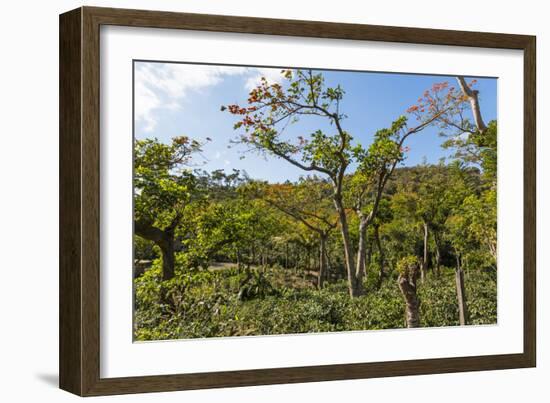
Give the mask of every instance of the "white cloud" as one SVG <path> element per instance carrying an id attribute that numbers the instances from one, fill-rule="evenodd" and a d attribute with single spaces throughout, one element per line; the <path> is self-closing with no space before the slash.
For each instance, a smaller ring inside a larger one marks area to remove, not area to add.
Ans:
<path id="1" fill-rule="evenodd" d="M 158 123 L 158 111 L 164 109 L 176 110 L 182 107 L 182 102 L 190 92 L 198 92 L 206 88 L 214 86 L 222 82 L 226 76 L 243 76 L 245 80 L 245 88 L 248 92 L 260 82 L 261 77 L 266 77 L 269 83 L 281 82 L 282 76 L 279 68 L 255 68 L 224 66 L 215 66 L 169 63 L 153 63 L 141 62 L 136 65 L 135 76 L 135 116 L 136 122 L 145 132 L 152 132 Z"/>
<path id="2" fill-rule="evenodd" d="M 142 123 L 145 131 L 152 131 L 156 125 L 156 121 L 153 116 L 152 111 L 160 107 L 161 103 L 160 99 L 155 92 L 148 87 L 143 81 L 137 79 L 136 76 L 135 85 L 135 120 Z"/>
<path id="3" fill-rule="evenodd" d="M 262 77 L 265 77 L 268 83 L 272 84 L 275 83 L 281 83 L 283 76 L 280 68 L 253 68 L 255 69 L 250 69 L 253 74 L 252 76 L 248 78 L 245 84 L 245 88 L 249 91 L 256 87 L 259 84 Z"/>
<path id="4" fill-rule="evenodd" d="M 142 123 L 144 131 L 152 131 L 157 123 L 156 112 L 160 109 L 180 109 L 182 100 L 191 92 L 213 86 L 221 82 L 224 76 L 245 74 L 248 69 L 237 67 L 213 66 L 167 63 L 138 63 L 135 72 L 135 118 L 137 123 Z"/>

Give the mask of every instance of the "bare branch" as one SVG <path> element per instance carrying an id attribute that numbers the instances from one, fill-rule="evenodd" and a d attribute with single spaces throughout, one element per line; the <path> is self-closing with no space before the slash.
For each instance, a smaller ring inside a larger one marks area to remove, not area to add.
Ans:
<path id="1" fill-rule="evenodd" d="M 482 118 L 479 102 L 478 95 L 479 92 L 470 88 L 462 76 L 457 76 L 457 80 L 460 87 L 462 91 L 469 99 L 472 110 L 474 121 L 478 130 L 483 133 L 487 128 Z"/>

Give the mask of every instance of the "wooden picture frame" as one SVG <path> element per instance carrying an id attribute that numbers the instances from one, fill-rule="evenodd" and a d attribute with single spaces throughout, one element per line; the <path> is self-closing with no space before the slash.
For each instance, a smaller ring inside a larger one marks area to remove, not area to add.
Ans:
<path id="1" fill-rule="evenodd" d="M 534 367 L 536 362 L 535 252 L 536 218 L 535 107 L 536 91 L 535 64 L 535 36 L 364 25 L 164 12 L 82 7 L 60 15 L 60 303 L 60 388 L 81 396 L 102 395 L 321 381 Z M 282 368 L 115 378 L 100 378 L 99 252 L 100 228 L 99 116 L 100 30 L 101 25 L 107 25 L 309 37 L 492 48 L 522 50 L 524 54 L 524 260 L 523 353 L 496 355 Z"/>

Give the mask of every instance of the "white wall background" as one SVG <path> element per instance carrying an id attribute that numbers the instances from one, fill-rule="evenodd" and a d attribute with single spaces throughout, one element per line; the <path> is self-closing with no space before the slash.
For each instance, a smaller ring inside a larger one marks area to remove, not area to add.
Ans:
<path id="1" fill-rule="evenodd" d="M 83 5 L 77 0 L 60 0 L 53 2 L 20 0 L 5 3 L 2 12 L 0 78 L 0 311 L 0 400 L 7 402 L 75 402 L 78 398 L 57 389 L 58 337 L 58 13 Z M 89 1 L 88 5 L 314 20 L 533 34 L 538 36 L 538 155 L 538 368 L 532 369 L 288 385 L 110 397 L 99 399 L 109 402 L 173 402 L 185 400 L 191 402 L 256 402 L 305 401 L 330 402 L 353 397 L 362 400 L 394 402 L 404 398 L 424 402 L 547 402 L 550 394 L 545 387 L 550 375 L 550 317 L 545 309 L 550 304 L 550 274 L 544 268 L 550 264 L 550 250 L 546 245 L 550 240 L 550 216 L 544 206 L 550 204 L 550 159 L 544 155 L 550 147 L 550 139 L 543 135 L 550 131 L 550 123 L 542 113 L 550 109 L 550 85 L 545 71 L 550 71 L 550 32 L 544 2 L 532 0 L 518 2 L 461 0 L 459 5 L 450 6 L 439 0 L 361 2 L 356 0 L 321 1 L 317 0 L 275 0 L 271 1 L 237 0 L 226 2 L 211 0 L 121 0 L 117 1 Z"/>

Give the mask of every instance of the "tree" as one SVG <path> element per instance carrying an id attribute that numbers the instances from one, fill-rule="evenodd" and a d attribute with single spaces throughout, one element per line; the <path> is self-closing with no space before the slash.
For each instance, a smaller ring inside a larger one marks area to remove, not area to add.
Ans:
<path id="1" fill-rule="evenodd" d="M 459 89 L 451 86 L 447 82 L 436 84 L 419 98 L 417 103 L 407 110 L 421 120 L 431 115 L 435 112 L 437 116 L 434 123 L 442 130 L 440 134 L 448 139 L 443 145 L 444 148 L 451 148 L 455 150 L 454 158 L 471 165 L 476 165 L 482 168 L 485 176 L 496 185 L 497 151 L 497 121 L 492 121 L 487 125 L 483 121 L 479 99 L 479 92 L 475 87 L 478 81 L 474 79 L 467 83 L 464 77 L 458 76 Z M 468 117 L 468 110 L 472 114 L 473 122 Z"/>
<path id="2" fill-rule="evenodd" d="M 413 170 L 407 182 L 402 184 L 403 190 L 396 195 L 394 205 L 397 209 L 401 203 L 400 214 L 408 214 L 413 220 L 417 221 L 422 237 L 421 274 L 421 280 L 426 278 L 429 261 L 430 245 L 430 237 L 432 241 L 435 258 L 435 272 L 439 272 L 441 257 L 441 239 L 444 226 L 453 206 L 451 202 L 464 194 L 459 190 L 465 187 L 454 188 L 451 178 L 451 169 L 441 163 L 437 165 L 420 165 L 418 170 Z"/>
<path id="3" fill-rule="evenodd" d="M 479 196 L 471 195 L 465 198 L 462 207 L 462 212 L 466 220 L 468 228 L 468 234 L 471 239 L 479 244 L 482 249 L 486 251 L 487 256 L 486 261 L 488 265 L 496 267 L 497 253 L 497 237 L 496 230 L 497 226 L 496 201 L 496 192 L 493 188 L 482 192 Z"/>
<path id="4" fill-rule="evenodd" d="M 445 224 L 443 235 L 444 239 L 448 242 L 451 247 L 455 260 L 455 273 L 457 300 L 459 311 L 459 320 L 461 325 L 468 324 L 468 319 L 467 298 L 465 293 L 464 276 L 464 271 L 466 267 L 466 260 L 476 254 L 480 247 L 480 243 L 472 236 L 472 232 L 470 228 L 470 222 L 465 210 L 465 203 L 473 198 L 477 198 L 480 190 L 480 176 L 479 171 L 475 168 L 467 167 L 458 160 L 449 167 L 450 173 L 448 180 L 449 188 L 453 189 L 453 193 L 447 192 L 447 202 L 451 208 Z"/>
<path id="5" fill-rule="evenodd" d="M 397 282 L 406 306 L 405 316 L 406 320 L 406 324 L 408 328 L 415 328 L 420 326 L 420 315 L 419 311 L 420 305 L 420 301 L 417 294 L 417 281 L 419 274 L 419 265 L 418 260 L 415 256 L 409 255 L 400 260 L 397 265 L 397 269 L 399 273 Z"/>
<path id="6" fill-rule="evenodd" d="M 214 258 L 231 259 L 236 262 L 240 270 L 243 264 L 250 266 L 253 262 L 258 244 L 266 251 L 271 238 L 275 236 L 281 228 L 272 215 L 266 213 L 262 205 L 256 200 L 250 199 L 245 190 L 250 186 L 251 182 L 247 175 L 235 170 L 228 174 L 221 170 L 216 170 L 210 173 L 196 170 L 194 174 L 196 186 L 194 191 L 195 199 L 187 208 L 184 217 L 177 229 L 176 234 L 182 245 L 181 249 L 178 254 L 178 261 L 183 266 L 191 269 L 208 268 Z"/>
<path id="7" fill-rule="evenodd" d="M 310 70 L 283 70 L 282 73 L 287 80 L 286 88 L 277 83 L 269 84 L 264 77 L 260 84 L 250 92 L 247 106 L 231 105 L 221 107 L 222 111 L 227 110 L 241 119 L 234 125 L 235 129 L 245 128 L 239 141 L 259 152 L 278 157 L 307 172 L 315 172 L 326 176 L 331 182 L 333 203 L 338 216 L 343 245 L 350 297 L 354 297 L 363 294 L 362 282 L 367 230 L 374 220 L 385 185 L 399 162 L 403 160 L 405 150 L 403 144 L 408 137 L 421 131 L 446 112 L 448 107 L 419 118 L 419 124 L 414 127 L 407 127 L 407 119 L 403 116 L 394 121 L 389 128 L 380 130 L 374 136 L 374 142 L 366 149 L 359 144 L 352 145 L 353 137 L 342 127 L 345 116 L 340 110 L 340 104 L 345 92 L 340 86 L 326 87 L 322 73 L 315 74 Z M 320 129 L 306 136 L 299 136 L 294 140 L 289 140 L 283 136 L 286 126 L 296 123 L 302 118 L 313 116 L 328 120 L 333 134 Z M 359 240 L 356 248 L 351 244 L 348 213 L 351 208 L 359 215 Z M 351 204 L 347 206 L 344 200 L 344 185 L 347 180 L 346 175 L 352 175 L 353 194 L 347 197 Z M 355 173 L 350 173 L 348 169 L 352 163 L 358 167 Z"/>
<path id="8" fill-rule="evenodd" d="M 385 265 L 386 261 L 384 249 L 382 245 L 382 238 L 380 232 L 380 227 L 393 219 L 389 201 L 383 198 L 380 202 L 378 212 L 373 224 L 373 236 L 378 252 L 378 276 L 376 286 L 378 290 L 381 286 L 383 281 L 387 276 L 388 274 L 385 269 Z"/>
<path id="9" fill-rule="evenodd" d="M 457 298 L 457 302 L 459 310 L 459 321 L 460 325 L 466 325 L 468 321 L 467 302 L 465 291 L 464 278 L 463 258 L 465 250 L 468 249 L 466 228 L 463 217 L 457 214 L 450 217 L 448 221 L 448 233 L 449 239 L 454 251 L 456 261 L 455 270 L 455 277 Z"/>
<path id="10" fill-rule="evenodd" d="M 322 288 L 327 275 L 327 245 L 330 234 L 336 227 L 338 223 L 333 210 L 330 205 L 330 196 L 331 190 L 328 183 L 316 177 L 301 178 L 296 184 L 287 183 L 270 185 L 265 183 L 257 190 L 257 194 L 265 203 L 301 223 L 307 228 L 318 236 L 319 242 L 319 268 L 317 284 L 318 288 Z"/>
<path id="11" fill-rule="evenodd" d="M 398 216 L 408 224 L 400 230 L 404 230 L 408 225 L 411 239 L 412 246 L 409 249 L 408 253 L 415 252 L 417 241 L 420 237 L 422 244 L 422 249 L 420 261 L 420 277 L 422 282 L 424 282 L 426 275 L 428 263 L 428 252 L 429 230 L 430 217 L 428 205 L 426 206 L 419 191 L 422 185 L 423 174 L 415 173 L 409 176 L 407 182 L 400 184 L 400 187 L 392 199 L 393 205 L 393 209 Z"/>
<path id="12" fill-rule="evenodd" d="M 483 121 L 479 99 L 479 91 L 474 88 L 477 80 L 473 80 L 467 83 L 464 77 L 458 75 L 457 80 L 460 90 L 450 87 L 445 82 L 444 87 L 447 91 L 445 97 L 438 96 L 438 89 L 434 87 L 418 100 L 418 105 L 411 107 L 418 119 L 422 119 L 426 105 L 436 111 L 447 107 L 450 103 L 454 106 L 448 109 L 437 117 L 437 122 L 443 131 L 442 135 L 450 138 L 443 146 L 456 149 L 455 157 L 458 161 L 467 164 L 479 165 L 483 170 L 484 176 L 490 187 L 482 194 L 475 193 L 464 198 L 455 207 L 455 213 L 448 220 L 449 238 L 455 252 L 456 264 L 456 284 L 460 321 L 462 325 L 467 323 L 468 317 L 464 283 L 463 258 L 472 248 L 470 244 L 478 242 L 486 245 L 496 265 L 496 191 L 497 145 L 497 126 L 495 121 L 490 122 L 488 126 Z M 464 115 L 468 105 L 473 117 L 473 123 Z"/>
<path id="13" fill-rule="evenodd" d="M 163 280 L 168 280 L 174 277 L 175 253 L 175 238 L 176 230 L 192 198 L 196 185 L 196 178 L 190 170 L 184 168 L 190 161 L 194 153 L 200 151 L 201 143 L 184 136 L 172 138 L 172 144 L 164 144 L 155 139 L 138 140 L 135 144 L 134 157 L 134 230 L 137 235 L 155 243 L 161 250 L 163 266 Z"/>

